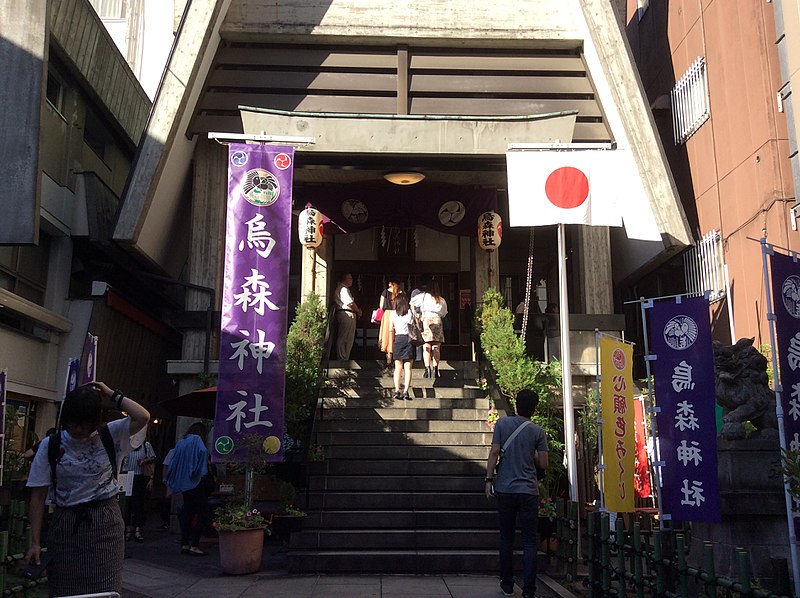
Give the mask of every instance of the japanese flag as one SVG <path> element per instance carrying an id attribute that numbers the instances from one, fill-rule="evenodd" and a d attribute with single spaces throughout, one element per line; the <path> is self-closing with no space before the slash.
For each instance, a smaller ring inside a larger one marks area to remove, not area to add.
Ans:
<path id="1" fill-rule="evenodd" d="M 650 208 L 648 198 L 631 154 L 622 150 L 542 150 L 538 151 L 511 151 L 506 154 L 509 204 L 509 225 L 513 227 L 559 224 L 579 224 L 597 226 L 622 226 L 624 218 L 628 237 L 637 239 L 660 240 L 660 236 Z"/>

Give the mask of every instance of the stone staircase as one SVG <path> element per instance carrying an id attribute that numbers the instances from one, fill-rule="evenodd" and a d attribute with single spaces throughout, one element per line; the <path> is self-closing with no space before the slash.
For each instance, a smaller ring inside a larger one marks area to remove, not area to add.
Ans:
<path id="1" fill-rule="evenodd" d="M 451 572 L 496 573 L 498 569 L 496 512 L 484 495 L 485 463 L 492 435 L 485 421 L 489 401 L 476 384 L 476 365 L 471 362 L 442 362 L 439 380 L 423 379 L 420 366 L 413 370 L 412 389 L 413 401 L 392 400 L 393 381 L 377 361 L 332 362 L 327 386 L 323 389 L 324 410 L 318 425 L 318 442 L 324 449 L 325 461 L 310 464 L 307 511 L 301 532 L 293 534 L 289 554 L 290 572 L 342 573 L 347 572 L 416 573 Z"/>

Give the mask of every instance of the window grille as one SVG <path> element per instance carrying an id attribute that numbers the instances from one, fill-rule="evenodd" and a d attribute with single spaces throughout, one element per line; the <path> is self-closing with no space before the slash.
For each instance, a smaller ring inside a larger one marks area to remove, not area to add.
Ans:
<path id="1" fill-rule="evenodd" d="M 706 235 L 684 254 L 684 262 L 687 293 L 702 294 L 708 291 L 710 302 L 718 301 L 725 297 L 726 293 L 722 239 L 719 231 L 712 231 Z"/>
<path id="2" fill-rule="evenodd" d="M 676 146 L 685 143 L 709 117 L 709 105 L 708 86 L 705 59 L 699 56 L 670 92 L 673 121 L 674 139 Z"/>

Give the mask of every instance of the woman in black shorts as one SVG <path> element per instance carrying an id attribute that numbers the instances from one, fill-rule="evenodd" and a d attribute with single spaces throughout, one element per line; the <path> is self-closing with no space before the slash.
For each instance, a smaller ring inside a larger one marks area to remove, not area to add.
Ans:
<path id="1" fill-rule="evenodd" d="M 412 314 L 407 297 L 404 293 L 399 293 L 395 299 L 394 313 L 392 319 L 395 335 L 393 346 L 393 357 L 395 366 L 394 375 L 394 399 L 410 400 L 409 391 L 413 361 L 415 357 L 415 347 L 409 342 L 408 327 Z M 402 396 L 400 392 L 400 385 L 401 373 L 405 375 Z"/>

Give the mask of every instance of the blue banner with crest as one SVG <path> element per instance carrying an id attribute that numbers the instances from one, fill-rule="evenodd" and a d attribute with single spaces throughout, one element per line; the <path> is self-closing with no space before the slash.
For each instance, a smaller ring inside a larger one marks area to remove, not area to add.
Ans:
<path id="1" fill-rule="evenodd" d="M 661 462 L 661 492 L 663 512 L 674 520 L 712 522 L 720 522 L 720 502 L 717 467 L 714 363 L 708 301 L 705 297 L 680 298 L 655 302 L 649 309 L 650 348 L 656 405 L 659 409 L 656 418 Z"/>

